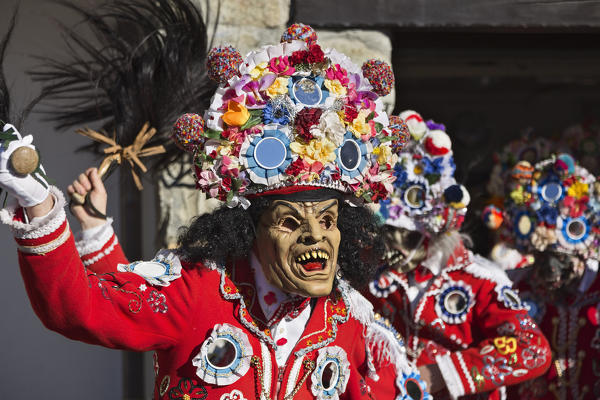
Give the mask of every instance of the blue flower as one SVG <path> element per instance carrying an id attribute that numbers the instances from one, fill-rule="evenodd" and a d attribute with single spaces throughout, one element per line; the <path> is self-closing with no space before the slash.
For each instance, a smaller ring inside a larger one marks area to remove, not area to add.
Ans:
<path id="1" fill-rule="evenodd" d="M 406 182 L 408 177 L 408 175 L 406 171 L 402 165 L 398 164 L 394 167 L 394 171 L 393 174 L 396 178 L 396 179 L 393 183 L 394 187 L 398 188 L 403 186 Z"/>
<path id="2" fill-rule="evenodd" d="M 285 104 L 284 103 L 274 104 L 270 101 L 263 110 L 263 122 L 266 124 L 274 124 L 285 125 L 289 124 L 290 120 L 290 113 Z"/>
<path id="3" fill-rule="evenodd" d="M 433 160 L 427 157 L 423 157 L 422 161 L 423 165 L 424 173 L 426 175 L 441 175 L 444 168 L 443 162 L 443 158 L 439 157 Z"/>
<path id="4" fill-rule="evenodd" d="M 556 225 L 556 220 L 558 216 L 558 209 L 546 204 L 539 208 L 536 212 L 538 219 L 550 225 Z"/>
<path id="5" fill-rule="evenodd" d="M 384 221 L 389 218 L 389 215 L 388 206 L 391 202 L 390 198 L 385 200 L 380 200 L 379 203 L 379 210 L 377 214 L 377 215 L 381 217 Z"/>

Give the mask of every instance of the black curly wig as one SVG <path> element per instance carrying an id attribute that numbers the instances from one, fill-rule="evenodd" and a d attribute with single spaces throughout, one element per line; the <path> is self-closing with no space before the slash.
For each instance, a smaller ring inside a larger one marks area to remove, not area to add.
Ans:
<path id="1" fill-rule="evenodd" d="M 196 217 L 188 227 L 183 229 L 178 239 L 180 256 L 192 261 L 212 260 L 218 263 L 224 264 L 249 257 L 255 237 L 255 228 L 261 215 L 268 207 L 273 198 L 260 197 L 252 200 L 252 205 L 246 210 L 239 207 L 232 209 L 223 206 L 211 213 Z M 363 207 L 354 207 L 341 200 L 337 224 L 341 234 L 338 262 L 343 277 L 356 289 L 362 289 L 373 277 L 384 252 L 384 244 L 378 237 L 379 224 L 371 211 Z"/>

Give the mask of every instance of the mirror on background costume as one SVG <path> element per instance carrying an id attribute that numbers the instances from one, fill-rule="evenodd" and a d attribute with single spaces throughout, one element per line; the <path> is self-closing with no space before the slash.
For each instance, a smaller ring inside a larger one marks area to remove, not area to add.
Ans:
<path id="1" fill-rule="evenodd" d="M 394 167 L 394 192 L 390 198 L 379 203 L 377 211 L 386 224 L 387 254 L 378 276 L 370 285 L 367 297 L 374 305 L 375 311 L 391 321 L 394 327 L 405 337 L 408 357 L 420 367 L 428 366 L 439 369 L 445 389 L 432 394 L 436 398 L 466 398 L 482 396 L 492 399 L 504 398 L 506 386 L 526 381 L 541 375 L 549 366 L 551 356 L 548 344 L 535 322 L 528 315 L 526 309 L 505 273 L 494 263 L 465 249 L 465 238 L 459 232 L 470 198 L 467 189 L 456 182 L 451 140 L 442 124 L 426 121 L 416 111 L 406 111 L 400 114 L 410 138 L 407 145 L 399 154 L 399 160 Z"/>

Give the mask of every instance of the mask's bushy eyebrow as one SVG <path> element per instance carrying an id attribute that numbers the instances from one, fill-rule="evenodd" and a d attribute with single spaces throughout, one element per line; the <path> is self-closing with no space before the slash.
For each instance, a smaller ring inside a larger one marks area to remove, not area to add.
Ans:
<path id="1" fill-rule="evenodd" d="M 298 209 L 297 209 L 289 203 L 282 201 L 276 200 L 273 204 L 274 207 L 280 205 L 284 206 L 290 209 L 297 218 L 302 218 L 302 215 Z"/>
<path id="2" fill-rule="evenodd" d="M 333 200 L 330 204 L 327 205 L 318 212 L 318 214 L 319 216 L 332 207 L 336 205 L 337 205 L 337 200 Z"/>

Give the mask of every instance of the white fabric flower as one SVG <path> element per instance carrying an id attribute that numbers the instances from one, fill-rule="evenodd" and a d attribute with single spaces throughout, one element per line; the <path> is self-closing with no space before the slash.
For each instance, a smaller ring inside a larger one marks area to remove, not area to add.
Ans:
<path id="1" fill-rule="evenodd" d="M 320 139 L 325 137 L 335 144 L 338 148 L 343 142 L 343 140 L 346 130 L 337 113 L 333 111 L 326 111 L 321 116 L 318 126 L 313 126 L 310 131 L 314 137 Z"/>

